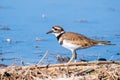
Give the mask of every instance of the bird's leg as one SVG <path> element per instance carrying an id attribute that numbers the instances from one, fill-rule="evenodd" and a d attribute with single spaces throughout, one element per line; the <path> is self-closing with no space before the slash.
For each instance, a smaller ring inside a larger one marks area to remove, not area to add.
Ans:
<path id="1" fill-rule="evenodd" d="M 76 63 L 77 60 L 77 54 L 75 50 L 75 59 L 74 57 Z"/>
<path id="2" fill-rule="evenodd" d="M 75 61 L 77 58 L 77 54 L 75 50 Z"/>
<path id="3" fill-rule="evenodd" d="M 72 56 L 69 61 L 68 63 L 70 63 L 75 57 L 75 51 L 72 51 Z"/>

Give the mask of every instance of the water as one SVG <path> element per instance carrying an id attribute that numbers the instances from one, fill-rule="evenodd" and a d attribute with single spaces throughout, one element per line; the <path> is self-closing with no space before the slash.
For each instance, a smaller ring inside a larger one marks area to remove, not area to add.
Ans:
<path id="1" fill-rule="evenodd" d="M 80 60 L 81 59 L 85 59 L 93 61 L 101 57 L 105 58 L 109 60 L 120 60 L 120 55 L 116 55 L 120 53 L 120 26 L 119 28 L 120 22 L 120 4 L 119 6 L 120 1 L 118 0 L 115 1 L 111 0 L 102 0 L 98 1 L 94 0 L 62 0 L 58 1 L 54 0 L 47 1 L 49 0 L 19 0 L 21 1 L 15 0 L 1 0 L 0 3 L 0 56 L 0 64 L 4 64 L 11 65 L 16 62 L 19 66 L 21 61 L 24 61 L 25 64 L 36 64 L 46 52 L 46 50 L 50 50 L 48 54 L 43 62 L 43 63 L 48 64 L 53 63 L 57 63 L 56 56 L 58 55 L 67 56 L 71 56 L 71 52 L 68 50 L 60 46 L 55 38 L 55 36 L 51 34 L 52 35 L 47 35 L 46 32 L 50 30 L 52 26 L 57 25 L 63 26 L 66 31 L 71 31 L 83 34 L 91 38 L 99 40 L 108 40 L 117 45 L 113 46 L 99 46 L 81 50 L 77 51 Z M 2 30 L 2 28 L 6 28 L 6 27 L 11 29 L 9 30 Z M 5 41 L 8 39 L 12 40 L 11 43 Z M 35 40 L 39 38 L 40 40 L 38 41 Z"/>

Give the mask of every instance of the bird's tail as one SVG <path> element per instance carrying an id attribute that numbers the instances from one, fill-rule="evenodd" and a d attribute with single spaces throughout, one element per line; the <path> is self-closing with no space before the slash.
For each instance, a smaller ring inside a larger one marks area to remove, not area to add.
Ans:
<path id="1" fill-rule="evenodd" d="M 113 44 L 109 41 L 98 41 L 98 43 L 96 44 L 101 45 L 116 45 L 114 44 Z"/>

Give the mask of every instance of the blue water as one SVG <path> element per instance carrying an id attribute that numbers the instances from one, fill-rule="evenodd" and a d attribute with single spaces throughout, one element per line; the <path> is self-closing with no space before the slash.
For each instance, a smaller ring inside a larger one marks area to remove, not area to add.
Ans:
<path id="1" fill-rule="evenodd" d="M 57 41 L 54 35 L 47 35 L 46 32 L 50 30 L 52 26 L 56 25 L 60 25 L 61 26 L 67 31 L 71 31 L 83 34 L 91 38 L 98 40 L 106 40 L 110 41 L 115 44 L 117 45 L 113 46 L 99 46 L 81 50 L 77 51 L 79 58 L 77 59 L 86 59 L 92 61 L 97 59 L 100 57 L 105 58 L 108 60 L 120 60 L 120 55 L 116 55 L 120 53 L 120 4 L 119 6 L 120 1 L 118 0 L 66 0 L 62 0 L 58 1 L 54 0 L 7 0 L 1 0 L 0 3 L 0 29 L 6 27 L 12 29 L 10 30 L 0 30 L 0 59 L 5 59 L 4 61 L 0 60 L 0 64 L 3 64 L 12 65 L 13 63 L 20 64 L 21 60 L 23 60 L 26 65 L 29 64 L 36 64 L 46 52 L 46 50 L 49 50 L 49 52 L 45 59 L 43 61 L 44 64 L 57 63 L 56 57 L 57 55 L 66 56 L 71 56 L 71 52 L 68 50 L 60 46 Z M 12 40 L 11 43 L 6 42 L 7 38 L 8 39 Z M 41 39 L 38 41 L 36 41 L 36 37 L 37 38 Z"/>

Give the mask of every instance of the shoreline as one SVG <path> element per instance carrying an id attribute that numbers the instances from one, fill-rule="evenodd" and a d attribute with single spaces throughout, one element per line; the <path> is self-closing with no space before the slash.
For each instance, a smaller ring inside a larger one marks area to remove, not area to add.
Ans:
<path id="1" fill-rule="evenodd" d="M 69 64 L 65 63 L 61 64 L 42 65 L 38 65 L 24 66 L 9 66 L 0 68 L 0 79 L 3 80 L 9 79 L 10 80 L 24 80 L 22 79 L 29 80 L 86 80 L 84 79 L 91 80 L 107 79 L 114 80 L 119 80 L 120 78 L 120 61 L 95 61 L 93 62 L 73 62 Z"/>

